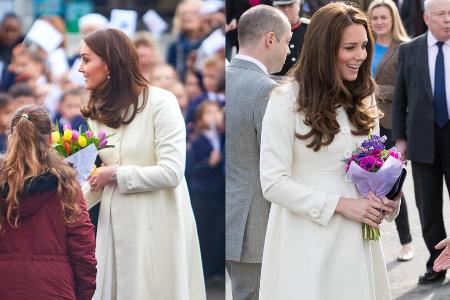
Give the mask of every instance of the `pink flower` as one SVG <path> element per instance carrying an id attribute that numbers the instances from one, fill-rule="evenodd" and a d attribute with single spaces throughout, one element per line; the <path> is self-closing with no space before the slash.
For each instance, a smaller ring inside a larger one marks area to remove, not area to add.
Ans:
<path id="1" fill-rule="evenodd" d="M 93 133 L 89 130 L 87 131 L 86 132 L 86 137 L 89 139 L 91 139 L 93 135 Z"/>
<path id="2" fill-rule="evenodd" d="M 73 141 L 77 141 L 80 134 L 79 133 L 77 130 L 72 130 L 72 139 Z"/>
<path id="3" fill-rule="evenodd" d="M 103 148 L 108 142 L 108 140 L 106 139 L 102 140 L 101 140 L 98 147 L 101 148 Z"/>
<path id="4" fill-rule="evenodd" d="M 399 155 L 400 156 L 398 152 L 391 150 L 389 150 L 389 155 L 397 159 L 399 159 Z"/>
<path id="5" fill-rule="evenodd" d="M 362 168 L 367 171 L 369 171 L 373 169 L 376 163 L 376 158 L 372 156 L 367 156 L 365 157 L 364 157 L 360 160 L 359 165 Z"/>
<path id="6" fill-rule="evenodd" d="M 100 130 L 97 135 L 97 136 L 99 140 L 103 140 L 106 136 L 106 132 L 104 130 Z"/>
<path id="7" fill-rule="evenodd" d="M 70 124 L 66 124 L 63 126 L 63 130 L 72 130 L 72 128 Z"/>

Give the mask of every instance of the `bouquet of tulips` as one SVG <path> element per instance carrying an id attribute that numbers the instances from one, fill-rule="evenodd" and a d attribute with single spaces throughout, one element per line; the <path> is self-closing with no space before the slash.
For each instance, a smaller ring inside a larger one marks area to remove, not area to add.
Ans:
<path id="1" fill-rule="evenodd" d="M 101 149 L 115 147 L 112 145 L 108 145 L 108 138 L 113 135 L 106 135 L 105 131 L 101 130 L 95 135 L 90 129 L 81 133 L 77 130 L 71 128 L 70 124 L 68 124 L 63 126 L 63 134 L 61 134 L 58 125 L 56 126 L 56 130 L 51 133 L 52 148 L 56 150 L 61 155 L 70 163 L 72 164 L 77 172 L 80 184 L 87 180 L 87 179 L 91 173 L 95 172 L 95 162 L 97 154 L 97 151 Z"/>
<path id="2" fill-rule="evenodd" d="M 377 197 L 382 198 L 391 193 L 393 188 L 400 188 L 397 183 L 406 176 L 406 170 L 404 170 L 404 164 L 401 160 L 401 155 L 394 147 L 389 150 L 385 149 L 384 143 L 386 140 L 386 136 L 380 137 L 376 135 L 369 134 L 368 139 L 363 141 L 363 143 L 354 150 L 349 156 L 344 159 L 345 164 L 346 177 L 355 184 L 357 189 L 365 199 L 371 190 Z M 367 240 L 378 240 L 380 236 L 380 232 L 378 228 L 374 228 L 364 223 L 363 228 L 363 238 Z"/>

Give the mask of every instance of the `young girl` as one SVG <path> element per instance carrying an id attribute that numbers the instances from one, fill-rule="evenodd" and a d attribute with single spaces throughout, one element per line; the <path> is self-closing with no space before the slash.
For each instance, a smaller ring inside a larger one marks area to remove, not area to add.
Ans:
<path id="1" fill-rule="evenodd" d="M 197 111 L 195 125 L 198 135 L 193 141 L 187 155 L 186 171 L 187 175 L 191 198 L 191 202 L 198 227 L 199 238 L 205 279 L 209 279 L 216 275 L 223 276 L 224 264 L 224 249 L 225 245 L 224 236 L 225 199 L 224 157 L 223 156 L 224 136 L 220 129 L 224 127 L 219 123 L 223 122 L 223 110 L 217 102 L 204 101 L 199 107 Z"/>
<path id="2" fill-rule="evenodd" d="M 95 290 L 96 265 L 93 226 L 90 222 L 85 203 L 76 179 L 74 170 L 60 158 L 58 154 L 50 149 L 50 137 L 52 126 L 49 116 L 43 107 L 31 105 L 19 109 L 13 117 L 11 125 L 11 134 L 8 140 L 7 151 L 0 166 L 0 268 L 1 272 L 0 281 L 1 299 L 6 300 L 29 299 L 53 299 L 57 297 L 63 299 L 90 300 Z"/>

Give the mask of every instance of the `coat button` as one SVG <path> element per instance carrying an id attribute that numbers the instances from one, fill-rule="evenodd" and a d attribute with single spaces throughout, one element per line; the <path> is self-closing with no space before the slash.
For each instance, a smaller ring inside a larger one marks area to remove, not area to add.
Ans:
<path id="1" fill-rule="evenodd" d="M 134 184 L 130 181 L 128 182 L 127 183 L 127 187 L 130 189 L 135 189 L 135 188 Z"/>
<path id="2" fill-rule="evenodd" d="M 310 212 L 310 216 L 314 218 L 315 218 L 319 217 L 320 213 L 318 209 L 312 209 Z"/>
<path id="3" fill-rule="evenodd" d="M 290 44 L 290 47 L 291 49 L 295 47 L 295 45 L 294 44 Z"/>

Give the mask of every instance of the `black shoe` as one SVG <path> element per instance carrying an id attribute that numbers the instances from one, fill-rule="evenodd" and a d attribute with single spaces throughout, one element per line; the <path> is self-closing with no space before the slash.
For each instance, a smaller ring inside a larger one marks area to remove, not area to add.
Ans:
<path id="1" fill-rule="evenodd" d="M 423 275 L 419 277 L 418 283 L 421 284 L 426 284 L 435 282 L 442 281 L 445 279 L 446 275 L 446 271 L 436 272 L 432 270 L 429 270 Z"/>

